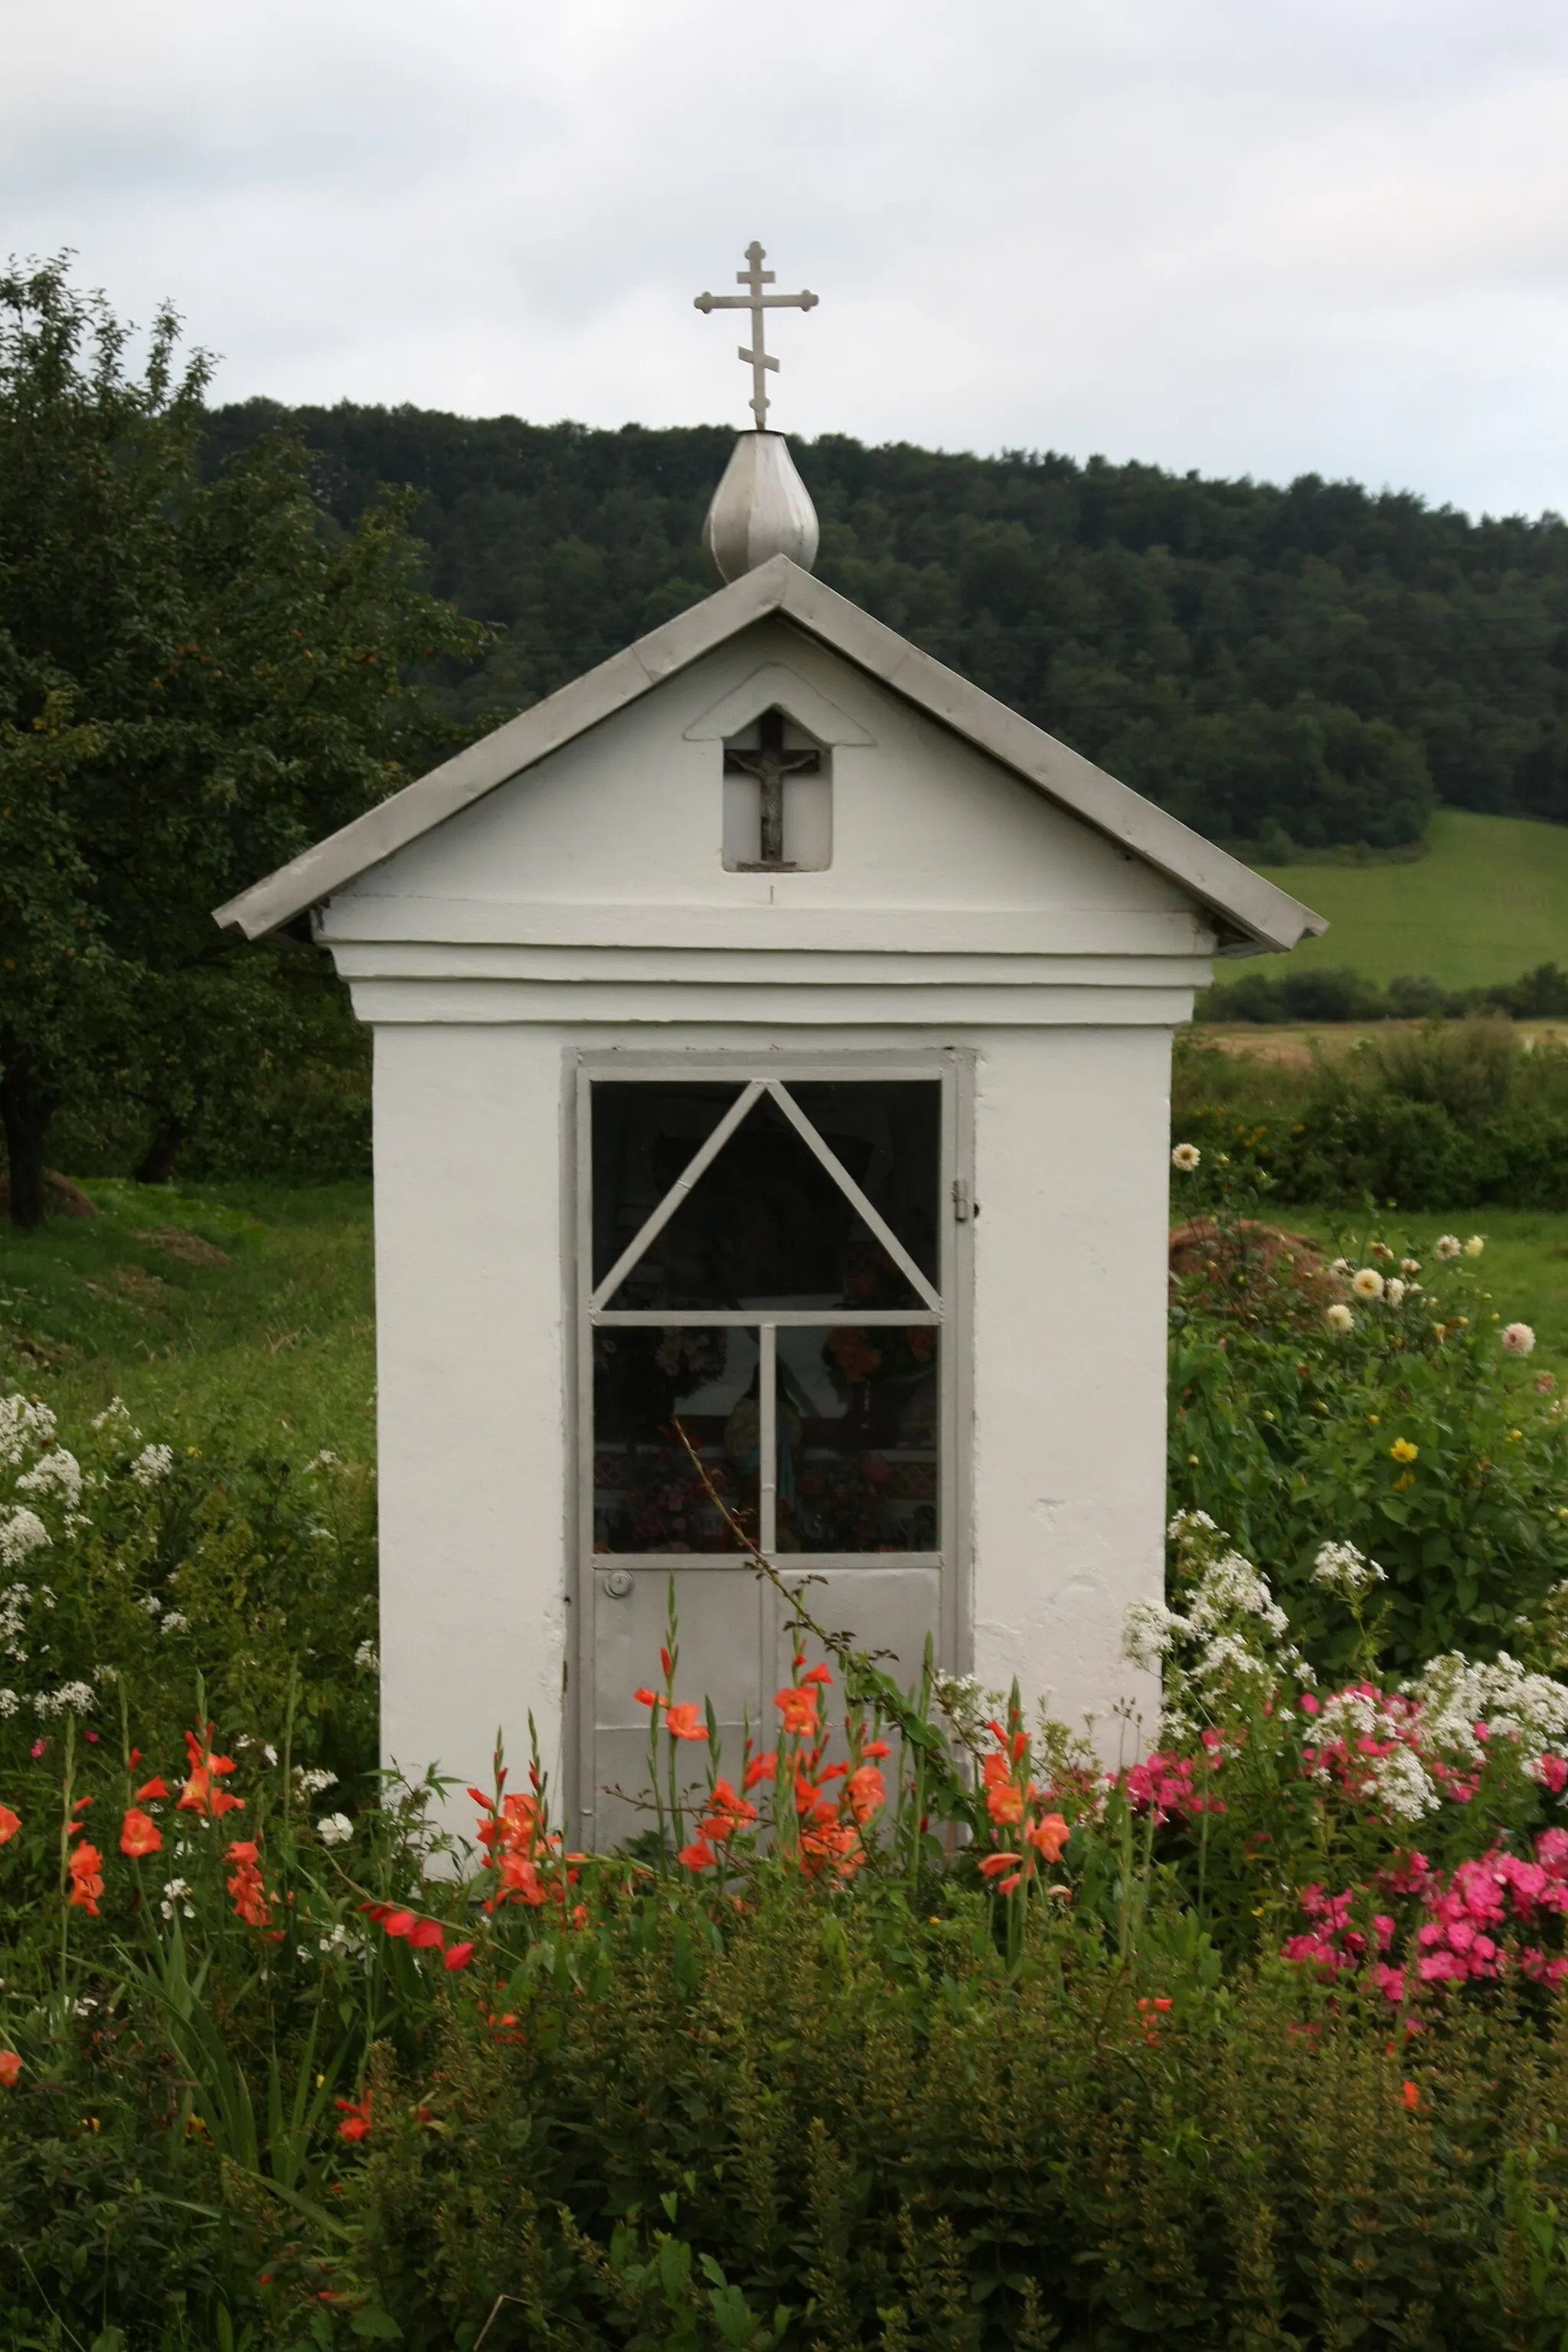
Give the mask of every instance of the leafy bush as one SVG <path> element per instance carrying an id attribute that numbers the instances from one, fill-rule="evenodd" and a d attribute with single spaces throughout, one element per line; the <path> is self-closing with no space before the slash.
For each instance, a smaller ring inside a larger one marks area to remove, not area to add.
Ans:
<path id="1" fill-rule="evenodd" d="M 929 1673 L 910 1694 L 798 1609 L 799 1645 L 771 1744 L 724 1780 L 672 1626 L 648 1712 L 647 1832 L 620 1854 L 567 1852 L 540 1765 L 478 1791 L 471 1844 L 435 1839 L 419 1790 L 372 1793 L 374 1685 L 365 1493 L 326 1457 L 298 1476 L 151 1443 L 114 1410 L 73 1454 L 38 1403 L 5 1401 L 0 1498 L 14 1700 L 0 1722 L 0 2231 L 27 2260 L 0 2270 L 0 2340 L 120 2352 L 217 2346 L 297 2352 L 380 2338 L 422 2347 L 961 2347 L 1127 2352 L 1143 2343 L 1559 2348 L 1568 2318 L 1568 2160 L 1558 2130 L 1568 2079 L 1568 1541 L 1556 1513 L 1564 1422 L 1478 1305 L 1475 1259 L 1376 1255 L 1337 1275 L 1270 1265 L 1213 1189 L 1215 1244 L 1177 1299 L 1176 1447 L 1194 1498 L 1173 1525 L 1170 1594 L 1131 1613 L 1129 1654 L 1165 1678 L 1159 1738 L 1103 1759 L 1008 1696 Z M 1226 1535 L 1249 1515 L 1286 1604 Z"/>
<path id="2" fill-rule="evenodd" d="M 1177 1047 L 1173 1092 L 1173 1134 L 1246 1161 L 1265 1173 L 1280 1199 L 1415 1211 L 1494 1205 L 1555 1210 L 1568 1206 L 1568 1049 L 1545 1041 L 1527 1050 L 1507 1023 L 1479 1020 L 1362 1040 L 1346 1054 L 1313 1056 L 1308 1067 L 1292 1068 L 1223 1054 L 1194 1037 Z"/>
<path id="3" fill-rule="evenodd" d="M 1479 1278 L 1480 1240 L 1427 1236 L 1399 1248 L 1367 1236 L 1332 1271 L 1309 1272 L 1313 1260 L 1266 1256 L 1254 1223 L 1223 1212 L 1203 1247 L 1206 1264 L 1176 1293 L 1172 1318 L 1169 1491 L 1177 1507 L 1207 1511 L 1268 1568 L 1303 1646 L 1321 1666 L 1350 1664 L 1343 1622 L 1313 1582 L 1313 1563 L 1325 1538 L 1349 1541 L 1384 1564 L 1390 1580 L 1382 1601 L 1384 1654 L 1401 1672 L 1455 1647 L 1488 1654 L 1514 1643 L 1516 1618 L 1538 1609 L 1568 1571 L 1568 1421 L 1552 1377 L 1531 1370 L 1525 1326 L 1502 1327 Z M 1246 1189 L 1219 1177 L 1233 1198 Z M 1378 1295 L 1354 1297 L 1354 1281 Z"/>
<path id="4" fill-rule="evenodd" d="M 1198 994 L 1194 1017 L 1201 1023 L 1293 1024 L 1414 1020 L 1497 1013 L 1514 1018 L 1557 1018 L 1568 1016 L 1568 973 L 1548 961 L 1513 982 L 1459 991 L 1449 990 L 1427 975 L 1396 976 L 1384 988 L 1347 968 L 1306 966 L 1275 974 L 1247 973 L 1236 981 L 1217 982 Z"/>

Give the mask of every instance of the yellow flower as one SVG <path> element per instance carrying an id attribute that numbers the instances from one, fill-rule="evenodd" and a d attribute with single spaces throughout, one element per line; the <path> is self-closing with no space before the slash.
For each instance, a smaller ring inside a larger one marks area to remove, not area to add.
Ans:
<path id="1" fill-rule="evenodd" d="M 1508 1437 L 1510 1442 L 1521 1440 L 1522 1431 L 1518 1428 L 1510 1428 L 1508 1433 Z"/>
<path id="2" fill-rule="evenodd" d="M 1380 1425 L 1380 1415 L 1373 1413 L 1368 1415 L 1369 1424 L 1374 1428 Z"/>
<path id="3" fill-rule="evenodd" d="M 1416 1444 L 1405 1438 L 1399 1438 L 1389 1449 L 1391 1457 L 1398 1463 L 1406 1464 L 1415 1461 L 1418 1456 L 1419 1450 Z"/>
<path id="4" fill-rule="evenodd" d="M 1406 1468 L 1394 1483 L 1394 1492 L 1400 1493 L 1407 1490 L 1415 1484 L 1413 1472 Z"/>

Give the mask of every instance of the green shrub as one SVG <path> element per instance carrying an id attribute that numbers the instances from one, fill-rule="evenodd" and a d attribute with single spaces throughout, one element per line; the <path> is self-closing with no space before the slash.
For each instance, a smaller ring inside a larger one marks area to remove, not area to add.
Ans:
<path id="1" fill-rule="evenodd" d="M 1419 1211 L 1486 1205 L 1552 1210 L 1568 1207 L 1568 1049 L 1544 1042 L 1527 1051 L 1510 1025 L 1498 1020 L 1479 1020 L 1362 1040 L 1346 1054 L 1315 1055 L 1304 1069 L 1224 1055 L 1194 1035 L 1178 1045 L 1173 1085 L 1173 1135 L 1245 1160 L 1265 1173 L 1279 1200 Z"/>

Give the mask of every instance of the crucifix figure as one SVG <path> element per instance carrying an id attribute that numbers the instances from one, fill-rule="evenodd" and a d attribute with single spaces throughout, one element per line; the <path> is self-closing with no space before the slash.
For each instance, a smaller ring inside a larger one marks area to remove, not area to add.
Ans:
<path id="1" fill-rule="evenodd" d="M 762 290 L 774 282 L 775 273 L 762 268 L 765 250 L 755 239 L 745 248 L 749 269 L 736 273 L 737 282 L 749 289 L 745 294 L 722 297 L 705 291 L 694 299 L 694 306 L 706 314 L 717 310 L 749 310 L 752 315 L 752 348 L 739 347 L 738 357 L 752 368 L 753 386 L 751 405 L 758 430 L 764 429 L 769 404 L 765 387 L 765 373 L 778 371 L 780 362 L 764 349 L 764 314 L 767 308 L 794 307 L 808 312 L 820 299 L 807 289 L 793 295 L 769 294 Z"/>
<path id="2" fill-rule="evenodd" d="M 752 774 L 760 781 L 760 856 L 754 867 L 745 863 L 739 870 L 793 870 L 793 863 L 784 857 L 784 780 L 788 773 L 820 773 L 821 757 L 818 750 L 787 751 L 784 745 L 784 715 L 775 708 L 763 712 L 759 722 L 759 743 L 756 751 L 725 749 L 724 772 Z"/>

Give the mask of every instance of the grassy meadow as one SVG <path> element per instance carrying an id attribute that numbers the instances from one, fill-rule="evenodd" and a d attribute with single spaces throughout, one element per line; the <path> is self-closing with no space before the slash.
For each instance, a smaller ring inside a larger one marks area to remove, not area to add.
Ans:
<path id="1" fill-rule="evenodd" d="M 99 1411 L 118 1391 L 151 1436 L 174 1433 L 189 1442 L 305 1459 L 325 1446 L 348 1460 L 371 1461 L 374 1444 L 374 1285 L 370 1187 L 349 1184 L 290 1190 L 231 1183 L 203 1188 L 199 1199 L 165 1188 L 98 1180 L 84 1187 L 100 1212 L 95 1218 L 56 1216 L 31 1234 L 0 1223 L 0 1385 L 41 1393 L 68 1420 Z"/>
<path id="2" fill-rule="evenodd" d="M 1546 961 L 1568 965 L 1568 826 L 1445 808 L 1433 815 L 1428 852 L 1415 861 L 1357 866 L 1300 863 L 1265 870 L 1268 878 L 1327 918 L 1331 929 L 1324 938 L 1304 941 L 1290 957 L 1261 958 L 1219 971 L 1222 979 L 1245 971 L 1271 973 L 1304 964 L 1352 969 L 1381 984 L 1401 975 L 1429 975 L 1449 988 L 1461 989 L 1511 980 Z"/>

